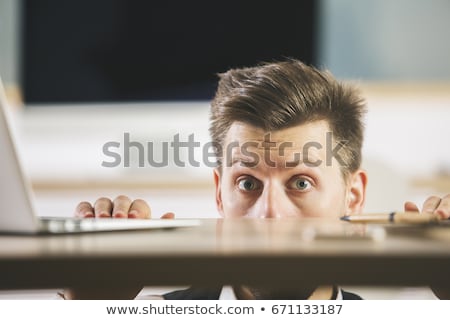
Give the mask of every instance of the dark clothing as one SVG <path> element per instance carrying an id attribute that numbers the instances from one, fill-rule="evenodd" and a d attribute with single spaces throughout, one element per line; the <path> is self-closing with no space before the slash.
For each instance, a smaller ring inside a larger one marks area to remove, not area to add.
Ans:
<path id="1" fill-rule="evenodd" d="M 222 287 L 210 288 L 205 288 L 191 287 L 184 290 L 179 290 L 170 292 L 163 295 L 164 300 L 218 300 L 221 293 Z M 341 289 L 342 296 L 343 300 L 363 300 L 360 296 L 353 293 L 347 292 Z"/>

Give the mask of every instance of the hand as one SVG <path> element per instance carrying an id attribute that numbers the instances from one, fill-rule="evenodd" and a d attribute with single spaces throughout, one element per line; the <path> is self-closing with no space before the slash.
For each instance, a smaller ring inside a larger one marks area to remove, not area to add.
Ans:
<path id="1" fill-rule="evenodd" d="M 124 195 L 119 195 L 114 200 L 104 197 L 97 199 L 93 205 L 91 203 L 84 201 L 78 204 L 75 211 L 75 216 L 81 218 L 126 218 L 151 219 L 151 210 L 147 202 L 141 199 L 132 200 L 128 197 Z M 162 215 L 160 219 L 173 219 L 175 214 L 169 212 Z"/>
<path id="2" fill-rule="evenodd" d="M 428 198 L 423 204 L 422 213 L 426 213 L 438 215 L 442 219 L 450 219 L 450 193 L 442 198 L 436 196 L 432 196 Z M 448 300 L 450 299 L 450 288 L 441 285 L 439 286 L 432 286 L 430 287 L 433 292 L 439 299 Z M 414 203 L 410 202 L 406 202 L 404 206 L 405 211 L 410 211 L 419 212 L 418 207 Z"/>
<path id="3" fill-rule="evenodd" d="M 140 199 L 132 200 L 128 197 L 123 195 L 119 195 L 114 200 L 104 197 L 97 199 L 94 204 L 84 201 L 78 204 L 75 211 L 75 216 L 81 218 L 126 218 L 151 219 L 151 210 L 146 201 Z M 111 299 L 115 300 L 132 299 L 142 290 L 142 286 L 134 287 L 106 288 L 71 288 L 65 289 L 61 295 L 66 299 Z M 162 215 L 161 219 L 174 219 L 174 214 L 169 212 Z"/>
<path id="4" fill-rule="evenodd" d="M 448 194 L 442 198 L 435 196 L 431 196 L 424 202 L 421 212 L 419 209 L 414 203 L 408 201 L 404 205 L 405 211 L 409 211 L 425 213 L 434 214 L 438 216 L 442 219 L 450 219 L 450 194 Z"/>

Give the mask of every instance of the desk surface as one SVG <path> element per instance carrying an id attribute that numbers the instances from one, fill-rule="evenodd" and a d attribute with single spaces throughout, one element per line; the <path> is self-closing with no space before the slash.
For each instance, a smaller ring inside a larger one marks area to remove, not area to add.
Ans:
<path id="1" fill-rule="evenodd" d="M 208 285 L 246 283 L 294 287 L 300 284 L 383 285 L 421 285 L 450 283 L 450 226 L 418 227 L 405 226 L 369 227 L 337 221 L 301 219 L 263 220 L 251 219 L 205 219 L 200 226 L 166 230 L 119 232 L 54 236 L 26 236 L 0 235 L 0 289 L 45 288 L 73 286 L 112 286 L 124 284 L 155 285 Z"/>

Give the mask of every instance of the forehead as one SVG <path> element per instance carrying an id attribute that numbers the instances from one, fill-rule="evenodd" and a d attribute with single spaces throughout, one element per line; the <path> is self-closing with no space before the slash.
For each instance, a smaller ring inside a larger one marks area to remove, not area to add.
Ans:
<path id="1" fill-rule="evenodd" d="M 330 132 L 328 123 L 324 120 L 318 120 L 295 126 L 278 130 L 267 132 L 260 128 L 241 122 L 234 122 L 230 127 L 225 139 L 226 143 L 237 142 L 241 144 L 248 142 L 259 142 L 259 146 L 260 148 L 284 144 L 287 145 L 292 145 L 292 148 L 298 149 L 309 143 L 321 143 L 322 146 L 326 139 L 327 132 Z"/>
<path id="2" fill-rule="evenodd" d="M 335 170 L 330 167 L 336 167 L 333 162 L 329 160 L 326 153 L 328 148 L 326 144 L 330 144 L 329 137 L 330 130 L 327 122 L 321 120 L 307 123 L 275 131 L 267 132 L 260 128 L 241 122 L 235 122 L 230 128 L 225 139 L 224 150 L 224 160 L 223 164 L 228 167 L 232 167 L 242 165 L 254 168 L 267 169 L 271 168 L 280 170 L 293 168 L 303 164 L 309 167 L 325 170 Z"/>

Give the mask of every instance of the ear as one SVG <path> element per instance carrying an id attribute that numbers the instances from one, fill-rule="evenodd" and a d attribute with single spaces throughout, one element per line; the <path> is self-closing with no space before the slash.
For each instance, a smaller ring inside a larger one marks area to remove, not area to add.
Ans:
<path id="1" fill-rule="evenodd" d="M 348 180 L 348 185 L 346 198 L 347 214 L 359 214 L 363 212 L 365 201 L 367 181 L 367 175 L 365 171 L 361 170 L 357 170 L 357 171 L 351 174 Z"/>
<path id="2" fill-rule="evenodd" d="M 218 169 L 217 168 L 213 170 L 215 187 L 216 189 L 216 205 L 219 212 L 222 217 L 224 216 L 223 210 L 223 206 L 221 190 L 221 175 Z"/>

